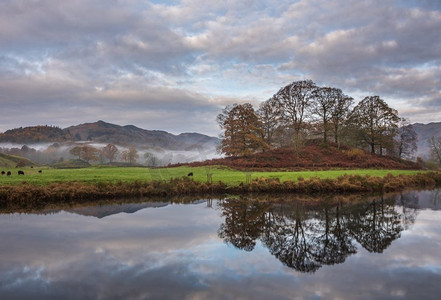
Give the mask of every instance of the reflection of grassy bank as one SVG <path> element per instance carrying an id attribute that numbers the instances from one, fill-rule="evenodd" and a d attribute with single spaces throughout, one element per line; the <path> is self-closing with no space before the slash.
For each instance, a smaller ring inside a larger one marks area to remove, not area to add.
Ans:
<path id="1" fill-rule="evenodd" d="M 167 197 L 138 197 L 108 198 L 92 200 L 85 199 L 76 201 L 48 201 L 20 202 L 15 203 L 11 202 L 0 207 L 0 214 L 24 213 L 45 214 L 51 214 L 63 211 L 71 211 L 77 209 L 92 208 L 110 206 L 125 208 L 125 205 L 152 203 L 189 204 L 196 201 L 205 200 L 211 206 L 213 200 L 221 200 L 249 202 L 258 202 L 282 205 L 286 204 L 299 203 L 310 208 L 325 205 L 332 205 L 370 201 L 374 200 L 378 198 L 377 194 L 352 193 L 336 194 L 311 194 L 293 193 L 289 194 L 285 193 L 246 193 L 239 195 L 226 195 L 222 194 L 200 195 L 173 196 Z M 394 195 L 394 193 L 387 193 L 383 196 Z"/>
<path id="2" fill-rule="evenodd" d="M 345 175 L 335 178 L 329 178 L 323 179 L 316 177 L 305 179 L 300 178 L 296 181 L 282 181 L 277 178 L 260 178 L 253 180 L 250 184 L 228 185 L 222 182 L 214 182 L 210 184 L 185 177 L 167 180 L 122 182 L 101 182 L 95 183 L 73 182 L 63 182 L 44 185 L 37 185 L 26 183 L 14 185 L 6 185 L 0 186 L 0 207 L 32 207 L 39 204 L 62 203 L 79 203 L 87 201 L 103 199 L 115 199 L 129 197 L 166 197 L 182 195 L 196 195 L 200 196 L 218 194 L 273 193 L 302 193 L 306 194 L 319 193 L 364 193 L 397 191 L 409 188 L 426 188 L 441 186 L 441 172 L 425 172 L 412 175 L 388 175 L 383 177 L 373 176 Z"/>

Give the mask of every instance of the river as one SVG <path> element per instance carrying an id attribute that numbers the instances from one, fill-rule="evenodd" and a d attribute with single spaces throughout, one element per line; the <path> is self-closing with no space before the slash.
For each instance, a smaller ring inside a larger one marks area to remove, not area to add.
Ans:
<path id="1" fill-rule="evenodd" d="M 295 298 L 310 299 L 397 299 L 439 299 L 441 291 L 441 189 L 380 196 L 363 197 L 359 196 L 318 197 L 298 196 L 236 197 L 225 199 L 199 199 L 195 201 L 127 202 L 104 205 L 54 208 L 27 213 L 0 213 L 0 299 L 291 299 Z"/>

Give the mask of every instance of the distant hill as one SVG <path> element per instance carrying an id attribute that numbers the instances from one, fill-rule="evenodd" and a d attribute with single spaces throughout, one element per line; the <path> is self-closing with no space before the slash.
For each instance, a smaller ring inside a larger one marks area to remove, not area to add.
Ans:
<path id="1" fill-rule="evenodd" d="M 418 138 L 417 146 L 418 144 L 417 156 L 419 156 L 425 159 L 429 156 L 430 150 L 427 140 L 433 136 L 441 136 L 441 122 L 436 122 L 432 123 L 426 124 L 417 123 L 413 124 L 413 128 L 417 134 Z"/>
<path id="2" fill-rule="evenodd" d="M 165 131 L 149 130 L 142 129 L 132 125 L 121 126 L 101 121 L 91 123 L 86 123 L 62 129 L 57 127 L 47 126 L 38 126 L 14 129 L 5 132 L 0 134 L 0 142 L 7 143 L 29 144 L 53 142 L 64 142 L 87 141 L 99 143 L 110 143 L 122 146 L 145 146 L 151 148 L 159 148 L 171 150 L 192 150 L 204 147 L 213 147 L 220 141 L 216 138 L 197 133 L 185 133 L 178 135 L 174 135 Z"/>
<path id="3" fill-rule="evenodd" d="M 0 133 L 0 142 L 17 143 L 38 143 L 57 142 L 61 142 L 65 141 L 70 140 L 70 136 L 66 134 L 64 130 L 60 128 L 51 126 L 35 126 L 31 127 L 22 127 L 14 129 L 8 130 L 4 133 Z"/>

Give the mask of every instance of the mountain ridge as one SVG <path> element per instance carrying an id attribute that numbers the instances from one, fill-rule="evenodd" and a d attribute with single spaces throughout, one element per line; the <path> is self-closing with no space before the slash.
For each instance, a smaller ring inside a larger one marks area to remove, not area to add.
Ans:
<path id="1" fill-rule="evenodd" d="M 140 128 L 134 125 L 117 125 L 100 120 L 92 123 L 84 123 L 67 127 L 63 129 L 53 126 L 38 126 L 22 127 L 8 130 L 0 134 L 0 142 L 4 142 L 28 144 L 47 142 L 57 142 L 58 143 L 83 141 L 101 143 L 109 143 L 124 146 L 132 146 L 136 145 L 147 146 L 152 148 L 156 147 L 171 150 L 190 150 L 197 149 L 201 147 L 214 146 L 219 142 L 218 138 L 198 133 L 183 133 L 175 135 L 162 130 L 149 130 Z"/>
<path id="2" fill-rule="evenodd" d="M 441 122 L 431 122 L 426 124 L 420 123 L 416 123 L 412 124 L 413 128 L 417 135 L 418 139 L 417 144 L 418 148 L 417 152 L 417 156 L 421 157 L 424 159 L 428 159 L 430 151 L 430 147 L 427 141 L 433 136 L 438 137 L 436 136 L 441 136 Z"/>

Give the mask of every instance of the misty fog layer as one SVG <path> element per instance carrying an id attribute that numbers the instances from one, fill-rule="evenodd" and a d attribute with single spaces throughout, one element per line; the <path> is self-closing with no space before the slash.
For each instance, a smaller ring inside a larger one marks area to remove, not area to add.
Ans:
<path id="1" fill-rule="evenodd" d="M 80 157 L 71 153 L 71 150 L 77 147 L 89 146 L 97 150 L 96 158 L 88 161 L 91 164 L 106 164 L 111 162 L 102 155 L 102 151 L 108 144 L 97 143 L 86 141 L 78 141 L 80 142 L 60 143 L 42 143 L 25 145 L 21 144 L 7 143 L 0 143 L 0 153 L 25 157 L 39 164 L 44 164 L 49 165 L 61 162 L 78 159 L 83 159 Z M 217 151 L 216 146 L 212 144 L 206 145 L 196 145 L 189 150 L 171 150 L 158 147 L 151 148 L 145 145 L 137 145 L 133 147 L 115 145 L 118 151 L 111 163 L 128 163 L 123 154 L 131 149 L 135 149 L 136 153 L 135 160 L 131 164 L 143 165 L 152 167 L 165 166 L 169 164 L 185 163 L 210 159 L 217 158 L 221 156 Z"/>

